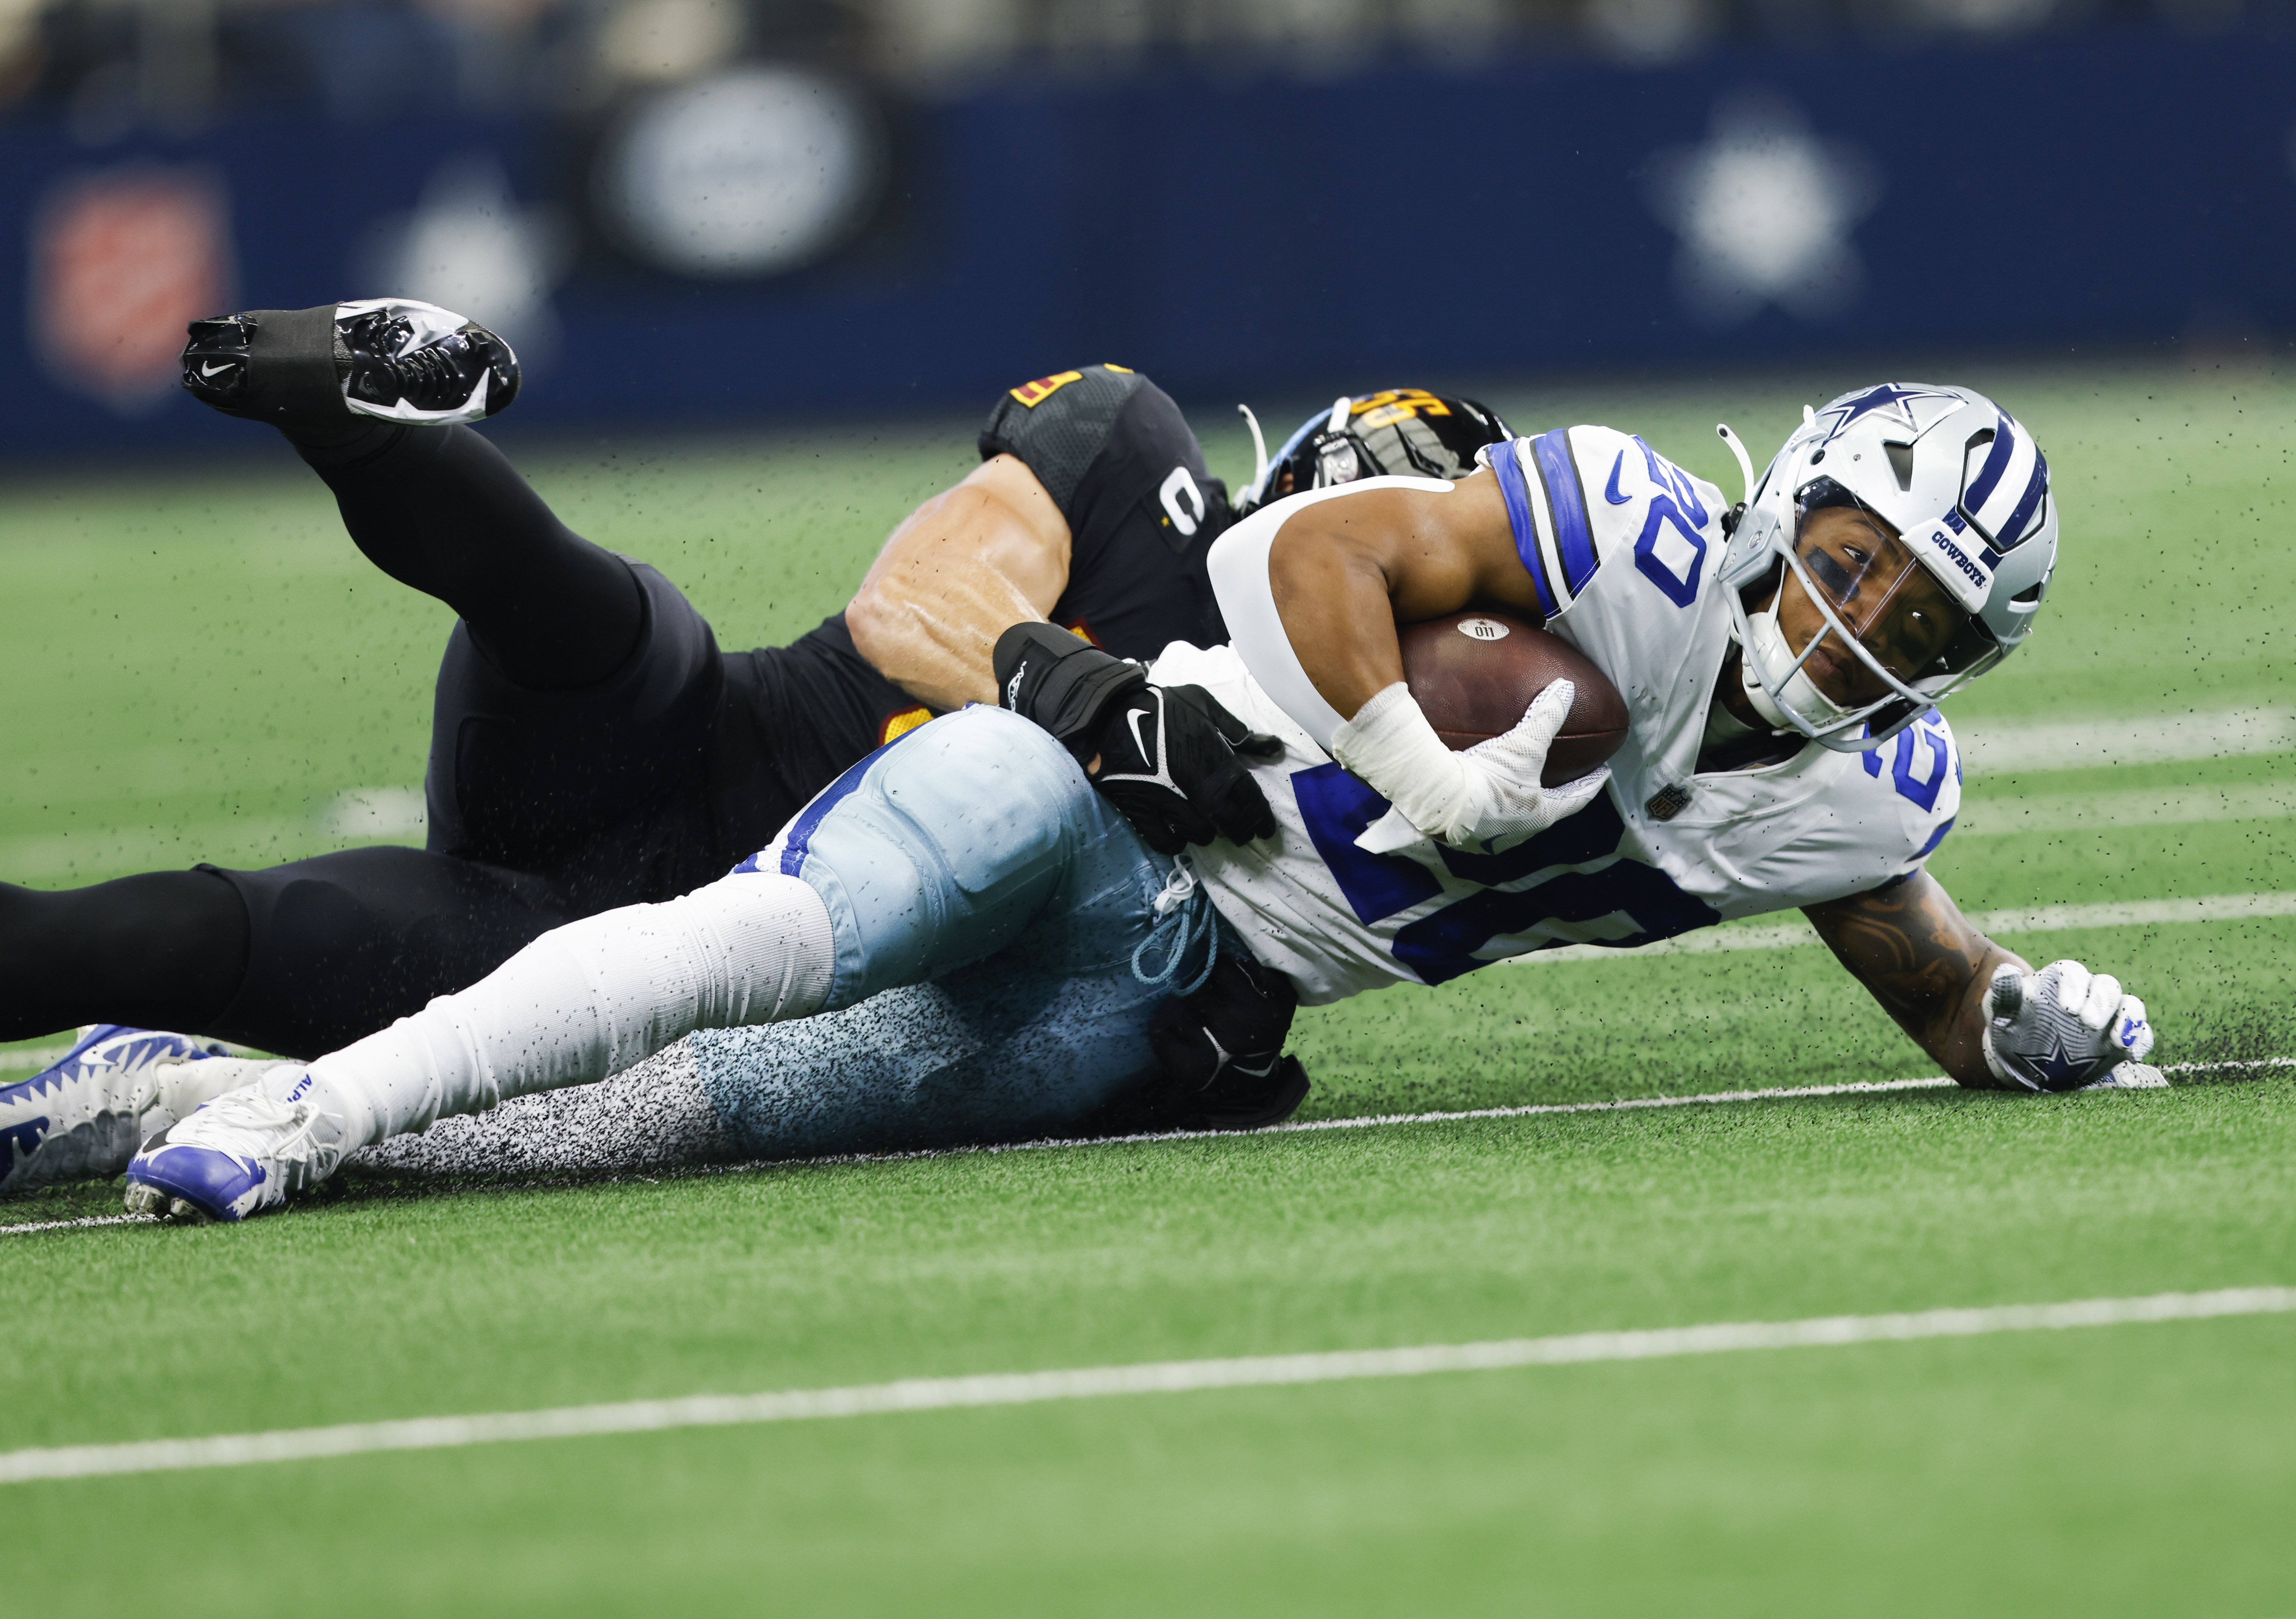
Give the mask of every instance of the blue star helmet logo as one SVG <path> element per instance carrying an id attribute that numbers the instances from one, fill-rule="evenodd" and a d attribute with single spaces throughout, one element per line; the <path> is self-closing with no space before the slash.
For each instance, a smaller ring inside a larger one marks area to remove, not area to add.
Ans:
<path id="1" fill-rule="evenodd" d="M 1820 420 L 1831 420 L 1824 437 L 1827 443 L 1865 415 L 1879 411 L 1893 410 L 1910 432 L 1918 435 L 1926 425 L 1915 413 L 1914 403 L 1924 400 L 1940 400 L 1954 407 L 1964 402 L 1957 397 L 1931 388 L 1886 383 L 1835 403 L 1820 414 Z"/>

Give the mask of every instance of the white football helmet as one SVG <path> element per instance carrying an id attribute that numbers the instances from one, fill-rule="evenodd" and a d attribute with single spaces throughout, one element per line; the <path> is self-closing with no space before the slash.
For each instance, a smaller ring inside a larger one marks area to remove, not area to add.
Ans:
<path id="1" fill-rule="evenodd" d="M 1806 417 L 1756 484 L 1736 437 L 1721 429 L 1753 487 L 1723 560 L 1722 582 L 1734 617 L 1748 697 L 1769 722 L 1841 751 L 1866 751 L 1895 735 L 1925 710 L 1997 663 L 2025 639 L 2046 593 L 2055 558 L 2059 520 L 2046 461 L 2031 434 L 1988 398 L 1967 388 L 1893 382 L 1844 395 Z M 1869 608 L 1862 635 L 1844 620 L 1851 600 L 1890 601 L 1915 563 L 1940 585 L 1962 616 L 1932 658 L 1909 675 L 1892 672 L 1872 647 L 1878 614 Z M 1864 509 L 1894 527 L 1903 551 L 1895 576 L 1849 576 L 1835 559 L 1797 553 L 1801 524 L 1811 511 L 1845 503 Z M 1836 703 L 1804 672 L 1813 652 L 1835 637 L 1888 688 L 1881 699 L 1852 708 Z M 1826 627 L 1799 650 L 1791 647 L 1776 619 L 1788 569 L 1822 613 Z M 1742 596 L 1768 580 L 1777 586 L 1767 608 L 1749 613 Z"/>

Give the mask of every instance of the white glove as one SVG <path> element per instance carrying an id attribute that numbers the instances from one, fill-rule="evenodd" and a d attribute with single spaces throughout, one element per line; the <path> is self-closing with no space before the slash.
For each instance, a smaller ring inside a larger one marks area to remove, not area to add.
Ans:
<path id="1" fill-rule="evenodd" d="M 1558 788 L 1544 788 L 1539 781 L 1548 748 L 1568 717 L 1576 691 L 1571 682 L 1558 679 L 1538 695 L 1514 729 L 1457 753 L 1444 745 L 1402 682 L 1380 691 L 1333 733 L 1332 752 L 1340 764 L 1391 801 L 1392 808 L 1356 839 L 1356 846 L 1370 853 L 1390 853 L 1431 837 L 1469 848 L 1515 841 L 1546 829 L 1583 807 L 1603 790 L 1611 775 L 1606 766 Z"/>
<path id="2" fill-rule="evenodd" d="M 2140 1064 L 2155 1043 L 2142 1001 L 2124 993 L 2116 977 L 2092 972 L 2078 961 L 2063 959 L 2028 976 L 2006 962 L 1997 969 L 1988 989 L 1983 1050 L 1988 1068 L 2002 1083 L 2034 1091 L 2065 1091 L 2102 1079 L 2122 1064 Z"/>

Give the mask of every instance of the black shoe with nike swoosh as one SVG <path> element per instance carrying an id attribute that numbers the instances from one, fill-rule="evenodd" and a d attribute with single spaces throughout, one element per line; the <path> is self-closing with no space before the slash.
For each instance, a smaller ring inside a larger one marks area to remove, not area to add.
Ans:
<path id="1" fill-rule="evenodd" d="M 429 304 L 406 299 L 366 299 L 294 311 L 258 310 L 193 322 L 182 359 L 182 386 L 196 398 L 225 413 L 272 422 L 294 437 L 337 434 L 363 421 L 447 426 L 481 421 L 508 408 L 520 388 L 520 367 L 510 345 L 478 323 Z"/>

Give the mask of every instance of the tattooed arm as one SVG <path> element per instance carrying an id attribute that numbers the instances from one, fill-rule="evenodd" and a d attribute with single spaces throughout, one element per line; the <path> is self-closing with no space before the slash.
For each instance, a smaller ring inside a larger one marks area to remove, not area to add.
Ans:
<path id="1" fill-rule="evenodd" d="M 1987 1066 L 1981 1045 L 1988 985 L 1997 966 L 2007 961 L 2030 973 L 2030 965 L 1976 931 L 1938 881 L 1924 870 L 1893 886 L 1806 909 L 1805 913 L 1836 956 L 1913 1039 L 1965 1088 L 2001 1088 Z"/>

